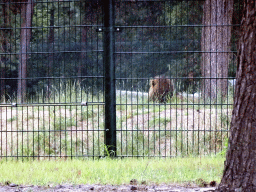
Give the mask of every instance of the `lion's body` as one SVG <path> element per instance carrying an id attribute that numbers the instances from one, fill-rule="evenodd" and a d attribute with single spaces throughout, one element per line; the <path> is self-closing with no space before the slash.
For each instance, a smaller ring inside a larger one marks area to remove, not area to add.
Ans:
<path id="1" fill-rule="evenodd" d="M 149 98 L 150 101 L 166 102 L 168 96 L 171 98 L 173 95 L 173 85 L 170 79 L 167 78 L 163 76 L 157 76 L 153 78 L 155 79 L 150 80 Z"/>

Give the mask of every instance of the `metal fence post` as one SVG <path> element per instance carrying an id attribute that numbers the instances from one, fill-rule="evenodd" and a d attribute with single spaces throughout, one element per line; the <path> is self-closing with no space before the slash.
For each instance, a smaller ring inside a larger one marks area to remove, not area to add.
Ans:
<path id="1" fill-rule="evenodd" d="M 115 47 L 114 40 L 114 0 L 103 0 L 104 22 L 104 27 L 103 31 L 104 31 L 104 59 L 105 81 L 105 145 L 106 147 L 105 154 L 112 157 L 116 157 L 116 101 L 115 78 L 115 68 L 114 45 Z"/>

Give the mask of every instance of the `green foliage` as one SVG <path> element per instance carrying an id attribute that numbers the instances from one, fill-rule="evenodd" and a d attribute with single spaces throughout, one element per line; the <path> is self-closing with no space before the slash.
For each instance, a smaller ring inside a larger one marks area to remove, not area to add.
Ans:
<path id="1" fill-rule="evenodd" d="M 228 143 L 229 139 L 226 137 L 224 141 L 224 146 L 221 152 L 218 153 L 218 155 L 220 155 L 222 157 L 226 157 L 226 155 L 228 148 Z"/>
<path id="2" fill-rule="evenodd" d="M 15 115 L 14 117 L 12 117 L 8 119 L 7 118 L 7 122 L 12 122 L 18 119 L 17 118 Z"/>
<path id="3" fill-rule="evenodd" d="M 200 66 L 201 58 L 198 52 L 200 51 L 201 27 L 203 12 L 203 1 L 167 1 L 145 2 L 143 1 L 127 3 L 123 1 L 117 1 L 115 10 L 116 14 L 115 23 L 121 30 L 115 34 L 115 51 L 126 54 L 116 54 L 116 78 L 122 78 L 116 82 L 118 89 L 141 91 L 148 91 L 148 80 L 154 76 L 162 74 L 174 78 L 178 77 L 177 82 L 178 91 L 198 92 L 199 86 L 199 80 L 194 79 L 195 87 L 190 87 L 187 77 L 189 72 L 194 72 L 194 77 L 201 77 Z M 95 91 L 103 91 L 103 83 L 102 76 L 104 75 L 103 58 L 103 33 L 95 31 L 99 28 L 102 28 L 103 23 L 102 2 L 98 0 L 96 1 L 44 1 L 35 4 L 32 22 L 32 35 L 29 52 L 30 52 L 27 68 L 28 80 L 28 94 L 29 98 L 43 89 L 46 93 L 50 86 L 55 86 L 60 83 L 63 79 L 75 79 L 81 82 L 84 88 L 89 87 Z M 8 14 L 9 21 L 8 26 L 12 29 L 10 33 L 2 34 L 3 30 L 0 31 L 0 43 L 3 38 L 8 41 L 8 50 L 3 50 L 3 52 L 10 53 L 10 57 L 6 57 L 4 65 L 0 64 L 6 68 L 6 76 L 9 78 L 17 78 L 18 74 L 19 33 L 19 28 L 21 24 L 20 14 L 14 14 L 10 11 Z M 6 80 L 7 85 L 13 90 L 8 90 L 8 94 L 10 95 L 16 92 L 17 79 Z M 229 69 L 229 75 L 234 77 L 236 68 L 235 57 L 232 56 Z M 235 11 L 238 16 L 240 7 L 235 3 Z M 232 41 L 233 48 L 237 38 L 236 32 Z M 4 23 L 3 16 L 0 20 L 0 25 Z M 2 6 L 0 6 L 0 15 L 3 10 Z M 123 78 L 132 78 L 124 81 Z M 98 79 L 94 78 L 96 76 L 100 77 Z"/>

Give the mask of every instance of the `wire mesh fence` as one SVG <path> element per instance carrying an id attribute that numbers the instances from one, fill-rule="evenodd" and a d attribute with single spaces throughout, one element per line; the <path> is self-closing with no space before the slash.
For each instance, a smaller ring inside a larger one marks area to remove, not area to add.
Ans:
<path id="1" fill-rule="evenodd" d="M 199 1 L 193 0 L 142 0 L 118 0 L 114 1 L 88 0 L 70 0 L 64 1 L 42 0 L 5 0 L 0 2 L 0 61 L 1 65 L 0 78 L 0 159 L 90 158 L 98 158 L 113 155 L 119 157 L 173 157 L 191 155 L 201 155 L 221 153 L 226 147 L 232 110 L 236 68 L 236 45 L 239 28 L 241 7 L 239 2 L 214 0 Z"/>

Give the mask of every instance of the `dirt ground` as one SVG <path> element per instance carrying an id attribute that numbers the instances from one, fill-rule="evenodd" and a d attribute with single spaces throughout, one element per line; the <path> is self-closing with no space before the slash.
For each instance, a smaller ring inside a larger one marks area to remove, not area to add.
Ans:
<path id="1" fill-rule="evenodd" d="M 0 184 L 0 192 L 6 192 L 4 191 L 13 192 L 36 192 L 40 191 L 49 192 L 66 192 L 70 191 L 74 192 L 87 191 L 96 191 L 94 192 L 103 191 L 114 191 L 118 192 L 135 191 L 157 191 L 166 192 L 164 191 L 173 192 L 210 192 L 215 190 L 215 187 L 206 187 L 202 188 L 198 187 L 185 187 L 174 185 L 121 185 L 117 186 L 111 185 L 72 185 L 66 184 L 58 185 L 54 187 L 48 186 L 49 187 L 37 186 L 32 186 L 34 185 L 29 186 L 17 185 L 12 183 L 8 185 L 6 185 Z"/>

